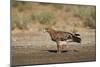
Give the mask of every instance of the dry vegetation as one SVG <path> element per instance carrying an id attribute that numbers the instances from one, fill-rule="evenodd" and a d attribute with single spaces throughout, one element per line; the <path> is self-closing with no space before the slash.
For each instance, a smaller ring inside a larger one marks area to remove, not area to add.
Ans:
<path id="1" fill-rule="evenodd" d="M 28 30 L 38 28 L 37 30 L 38 30 L 45 27 L 49 27 L 62 28 L 62 29 L 67 28 L 72 29 L 71 27 L 73 27 L 73 29 L 81 28 L 86 28 L 95 29 L 96 25 L 95 22 L 96 24 L 96 10 L 95 12 L 96 7 L 94 6 L 89 6 L 73 5 L 56 4 L 44 3 L 40 3 L 24 2 L 13 2 L 12 7 L 13 5 L 12 10 L 12 30 L 18 29 L 21 30 Z"/>

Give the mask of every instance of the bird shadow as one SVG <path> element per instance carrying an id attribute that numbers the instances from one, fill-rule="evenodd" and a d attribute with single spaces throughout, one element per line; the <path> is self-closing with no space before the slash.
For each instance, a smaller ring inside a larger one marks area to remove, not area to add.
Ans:
<path id="1" fill-rule="evenodd" d="M 62 50 L 61 53 L 74 53 L 72 52 L 76 53 L 79 53 L 79 51 L 74 49 L 75 50 Z M 42 51 L 46 51 L 50 53 L 57 53 L 57 50 L 44 50 Z"/>
<path id="2" fill-rule="evenodd" d="M 57 50 L 44 50 L 52 53 L 57 53 Z M 60 52 L 64 53 L 69 51 L 68 50 L 63 50 Z"/>

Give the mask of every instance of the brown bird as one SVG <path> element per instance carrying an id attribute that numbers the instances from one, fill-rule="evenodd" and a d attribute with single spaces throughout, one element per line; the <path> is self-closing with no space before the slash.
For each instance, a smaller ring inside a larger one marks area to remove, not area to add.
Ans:
<path id="1" fill-rule="evenodd" d="M 44 29 L 48 32 L 51 37 L 52 41 L 56 42 L 57 44 L 57 53 L 61 53 L 64 47 L 64 45 L 65 45 L 67 40 L 72 39 L 73 42 L 81 43 L 81 38 L 77 36 L 80 36 L 80 34 L 73 34 L 69 32 L 59 31 L 57 31 L 51 28 L 46 28 Z"/>

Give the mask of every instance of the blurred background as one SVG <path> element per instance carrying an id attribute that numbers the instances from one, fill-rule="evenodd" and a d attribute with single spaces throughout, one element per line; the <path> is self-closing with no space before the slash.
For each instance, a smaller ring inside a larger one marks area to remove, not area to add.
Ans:
<path id="1" fill-rule="evenodd" d="M 12 31 L 16 31 L 15 32 L 24 30 L 29 31 L 41 31 L 43 28 L 48 27 L 52 27 L 56 28 L 60 30 L 65 30 L 73 32 L 76 31 L 82 31 L 86 29 L 95 29 L 96 27 L 96 8 L 95 6 L 83 5 L 85 6 L 79 5 L 73 5 L 67 4 L 69 5 L 63 4 L 47 3 L 43 3 L 27 2 L 23 2 L 13 1 L 12 6 L 11 12 L 12 16 L 12 28 L 11 26 Z"/>

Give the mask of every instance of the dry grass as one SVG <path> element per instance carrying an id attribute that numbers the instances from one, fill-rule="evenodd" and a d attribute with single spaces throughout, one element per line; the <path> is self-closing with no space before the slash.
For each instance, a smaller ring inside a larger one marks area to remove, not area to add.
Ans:
<path id="1" fill-rule="evenodd" d="M 96 20 L 96 13 L 95 8 L 97 7 L 93 6 L 89 6 L 73 5 L 68 5 L 56 4 L 44 3 L 40 3 L 24 2 L 14 2 L 12 9 L 12 30 L 17 29 L 17 28 L 22 30 L 31 29 L 37 24 L 40 25 L 40 27 L 36 27 L 39 29 L 41 29 L 41 26 L 44 27 L 44 26 L 49 27 L 47 26 L 60 27 L 58 26 L 65 28 L 67 28 L 67 26 L 71 27 L 82 28 L 90 28 L 95 29 L 96 25 L 95 26 Z"/>

